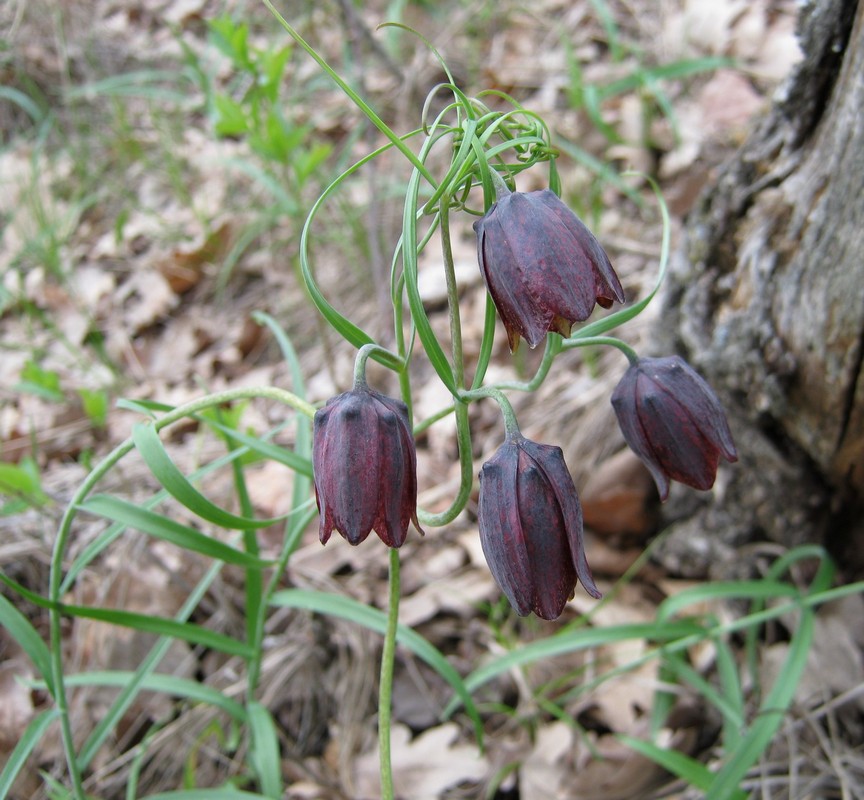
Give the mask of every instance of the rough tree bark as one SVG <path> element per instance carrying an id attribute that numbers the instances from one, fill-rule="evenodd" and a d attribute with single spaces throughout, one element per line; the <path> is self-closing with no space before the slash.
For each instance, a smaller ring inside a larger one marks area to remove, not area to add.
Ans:
<path id="1" fill-rule="evenodd" d="M 744 562 L 727 557 L 743 543 L 766 539 L 789 547 L 807 541 L 824 543 L 837 554 L 850 576 L 864 569 L 864 204 L 864 7 L 858 0 L 811 0 L 800 9 L 799 34 L 804 58 L 740 151 L 725 165 L 686 223 L 685 242 L 672 267 L 656 342 L 658 352 L 682 352 L 717 389 L 727 407 L 741 456 L 740 463 L 722 471 L 714 494 L 694 509 L 693 493 L 681 493 L 670 500 L 671 535 L 659 556 L 672 568 L 694 576 L 728 571 Z"/>

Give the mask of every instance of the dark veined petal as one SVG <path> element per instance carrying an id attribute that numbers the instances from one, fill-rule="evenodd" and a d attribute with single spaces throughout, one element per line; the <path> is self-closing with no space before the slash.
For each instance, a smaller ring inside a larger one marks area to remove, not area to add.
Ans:
<path id="1" fill-rule="evenodd" d="M 614 299 L 623 304 L 625 300 L 623 288 L 618 277 L 613 268 L 607 254 L 588 227 L 550 190 L 542 191 L 543 201 L 570 231 L 574 242 L 581 252 L 585 260 L 591 264 L 595 273 L 595 292 L 598 304 L 605 308 L 610 308 Z"/>
<path id="2" fill-rule="evenodd" d="M 534 458 L 537 463 L 541 464 L 546 480 L 552 491 L 563 518 L 572 560 L 578 580 L 592 597 L 600 598 L 601 594 L 595 583 L 587 561 L 584 546 L 584 531 L 582 510 L 572 477 L 566 466 L 561 448 L 556 446 L 543 445 L 525 439 L 523 446 L 526 452 Z"/>
<path id="3" fill-rule="evenodd" d="M 313 435 L 313 468 L 316 497 L 321 517 L 318 536 L 326 544 L 334 528 L 355 546 L 366 539 L 373 529 L 388 546 L 399 547 L 405 540 L 410 521 L 417 522 L 416 499 L 417 492 L 416 451 L 405 404 L 361 386 L 331 399 L 315 416 Z"/>
<path id="4" fill-rule="evenodd" d="M 640 419 L 636 394 L 637 388 L 638 371 L 631 366 L 625 374 L 614 391 L 612 397 L 612 402 L 624 439 L 633 452 L 641 459 L 650 472 L 656 484 L 661 501 L 667 500 L 669 489 L 669 478 L 655 455 L 653 448 Z"/>
<path id="5" fill-rule="evenodd" d="M 582 515 L 577 496 L 560 448 L 534 443 L 518 435 L 510 435 L 495 456 L 481 468 L 478 519 L 483 550 L 493 576 L 517 613 L 524 616 L 532 611 L 544 619 L 555 619 L 561 614 L 579 579 L 591 596 L 600 597 L 587 564 L 582 539 Z"/>
<path id="6" fill-rule="evenodd" d="M 494 578 L 514 609 L 522 616 L 529 614 L 532 608 L 533 582 L 530 573 L 525 541 L 518 508 L 515 502 L 518 464 L 518 450 L 514 444 L 508 442 L 503 445 L 492 459 L 484 464 L 480 472 L 480 490 L 478 510 L 478 522 L 483 552 Z"/>
<path id="7" fill-rule="evenodd" d="M 644 358 L 630 366 L 612 396 L 612 402 L 625 440 L 651 471 L 663 501 L 668 497 L 670 479 L 704 490 L 710 489 L 714 484 L 720 456 L 731 462 L 737 461 L 737 454 L 725 414 L 719 401 L 710 386 L 679 356 L 663 358 Z"/>
<path id="8" fill-rule="evenodd" d="M 573 324 L 589 318 L 596 303 L 608 308 L 614 300 L 624 301 L 623 289 L 604 251 L 588 228 L 549 189 L 537 192 L 508 194 L 500 198 L 474 226 L 478 240 L 478 261 L 488 290 L 506 328 L 511 351 L 515 350 L 521 336 L 533 347 L 542 342 L 547 332 L 554 331 L 567 337 Z"/>
<path id="9" fill-rule="evenodd" d="M 519 476 L 517 487 L 517 503 L 523 531 L 529 531 L 530 535 L 526 536 L 526 549 L 531 577 L 532 595 L 532 610 L 540 617 L 549 620 L 559 618 L 576 585 L 575 571 L 567 537 L 565 519 L 541 464 L 520 447 Z"/>

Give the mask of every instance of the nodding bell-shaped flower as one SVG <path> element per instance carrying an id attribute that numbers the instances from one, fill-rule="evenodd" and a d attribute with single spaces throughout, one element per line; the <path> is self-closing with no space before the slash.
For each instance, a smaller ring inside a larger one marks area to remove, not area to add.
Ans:
<path id="1" fill-rule="evenodd" d="M 479 265 L 488 290 L 506 328 L 511 353 L 517 348 L 520 336 L 525 338 L 532 349 L 542 342 L 548 331 L 555 331 L 566 337 L 574 323 L 586 320 L 591 314 L 596 303 L 608 309 L 615 300 L 624 302 L 623 290 L 606 254 L 592 233 L 553 191 L 547 189 L 528 193 L 514 192 L 500 196 L 483 218 L 473 224 L 477 236 Z"/>
<path id="2" fill-rule="evenodd" d="M 315 491 L 320 517 L 319 537 L 326 544 L 334 528 L 353 545 L 360 544 L 373 529 L 387 546 L 399 548 L 406 538 L 410 520 L 421 533 L 417 519 L 416 451 L 405 404 L 376 392 L 361 382 L 353 390 L 332 398 L 315 414 L 312 455 Z"/>
<path id="3" fill-rule="evenodd" d="M 601 595 L 594 582 L 584 553 L 582 512 L 575 488 L 559 447 L 535 443 L 517 434 L 508 434 L 506 441 L 494 456 L 481 468 L 478 518 L 482 548 L 492 575 L 518 614 L 525 616 L 532 611 L 544 619 L 553 620 L 559 618 L 579 579 L 590 596 L 598 599 Z"/>
<path id="4" fill-rule="evenodd" d="M 630 366 L 612 395 L 612 404 L 626 442 L 645 464 L 653 476 L 662 500 L 667 500 L 670 478 L 701 490 L 710 489 L 714 484 L 720 456 L 731 462 L 737 461 L 737 453 L 723 408 L 709 384 L 678 356 L 658 358 L 641 358 Z"/>

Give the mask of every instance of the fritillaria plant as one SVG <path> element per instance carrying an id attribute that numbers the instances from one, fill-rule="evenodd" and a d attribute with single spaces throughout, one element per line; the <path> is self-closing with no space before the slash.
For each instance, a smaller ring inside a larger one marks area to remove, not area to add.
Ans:
<path id="1" fill-rule="evenodd" d="M 390 705 L 399 596 L 399 549 L 412 523 L 419 533 L 448 524 L 462 512 L 476 483 L 468 405 L 490 398 L 500 405 L 505 426 L 500 449 L 479 471 L 478 532 L 491 573 L 517 613 L 558 619 L 579 583 L 591 597 L 600 598 L 584 551 L 582 513 L 576 490 L 559 447 L 530 441 L 521 435 L 507 392 L 537 390 L 561 352 L 586 345 L 614 345 L 631 363 L 612 398 L 625 440 L 651 471 L 664 500 L 672 479 L 706 490 L 713 484 L 720 456 L 734 462 L 736 452 L 722 408 L 710 387 L 680 358 L 642 359 L 627 344 L 606 334 L 642 312 L 658 288 L 638 302 L 589 322 L 597 305 L 606 310 L 626 301 L 622 285 L 598 239 L 561 199 L 555 148 L 544 120 L 497 90 L 472 98 L 462 92 L 441 60 L 448 81 L 432 90 L 417 129 L 399 136 L 265 0 L 285 28 L 386 138 L 386 143 L 351 166 L 328 187 L 311 209 L 301 239 L 300 263 L 309 295 L 331 328 L 357 349 L 354 388 L 332 399 L 314 415 L 313 468 L 322 543 L 336 530 L 352 545 L 360 545 L 374 530 L 390 552 L 389 622 L 382 657 L 378 719 L 383 798 L 393 798 L 389 748 Z M 353 175 L 387 151 L 401 152 L 410 171 L 405 190 L 401 237 L 393 245 L 390 281 L 393 327 L 390 342 L 377 341 L 328 301 L 316 280 L 310 249 L 314 220 L 323 206 Z M 451 412 L 455 418 L 462 481 L 448 509 L 436 514 L 417 508 L 415 435 Z M 485 321 L 475 363 L 466 363 L 450 233 L 453 218 L 474 216 L 479 268 L 488 291 Z M 449 337 L 439 338 L 429 320 L 418 289 L 418 256 L 429 248 L 435 232 L 441 244 L 440 265 L 446 281 L 449 311 Z M 523 338 L 531 349 L 544 344 L 544 355 L 531 381 L 491 384 L 485 380 L 500 316 L 512 353 Z M 425 357 L 452 397 L 452 404 L 428 420 L 413 421 L 412 363 Z M 402 399 L 385 396 L 366 385 L 366 365 L 370 357 L 398 375 Z M 544 169 L 549 188 L 522 193 L 515 188 L 520 173 Z M 449 97 L 442 111 L 430 118 L 431 100 Z M 668 253 L 668 218 L 666 224 L 659 283 Z"/>

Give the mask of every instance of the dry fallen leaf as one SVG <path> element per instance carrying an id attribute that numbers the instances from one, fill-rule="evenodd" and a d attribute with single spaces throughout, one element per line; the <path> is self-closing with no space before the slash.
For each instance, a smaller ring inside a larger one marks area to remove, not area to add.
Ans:
<path id="1" fill-rule="evenodd" d="M 403 800 L 438 800 L 444 790 L 465 781 L 474 782 L 481 780 L 488 770 L 486 759 L 478 753 L 476 745 L 455 743 L 459 735 L 459 727 L 451 722 L 427 730 L 413 739 L 408 728 L 401 725 L 393 725 L 391 748 L 395 794 Z M 355 764 L 355 797 L 359 800 L 371 800 L 380 796 L 379 763 L 377 751 L 360 757 Z"/>

